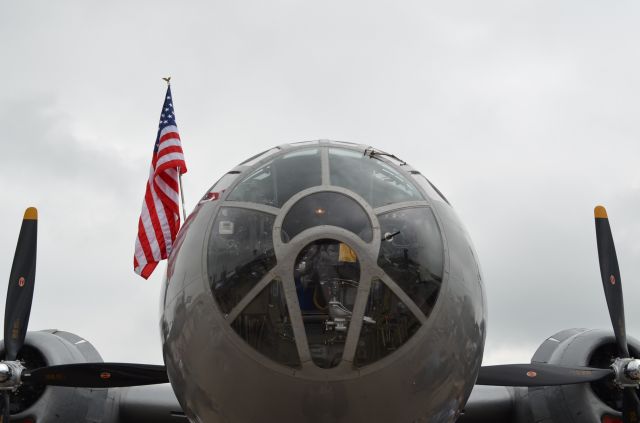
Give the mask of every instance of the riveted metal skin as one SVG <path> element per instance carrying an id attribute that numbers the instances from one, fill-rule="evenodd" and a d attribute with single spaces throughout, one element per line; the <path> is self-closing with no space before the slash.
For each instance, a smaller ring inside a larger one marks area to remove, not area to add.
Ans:
<path id="1" fill-rule="evenodd" d="M 211 201 L 201 201 L 189 217 L 179 234 L 169 260 L 161 298 L 161 330 L 169 378 L 183 410 L 192 421 L 204 423 L 311 422 L 454 422 L 469 395 L 481 363 L 485 337 L 485 301 L 482 280 L 473 245 L 466 231 L 450 205 L 433 189 L 415 180 L 416 170 L 383 157 L 376 157 L 414 183 L 425 200 L 387 205 L 374 209 L 353 191 L 330 184 L 328 160 L 328 147 L 349 149 L 363 154 L 367 146 L 322 140 L 298 145 L 280 145 L 280 150 L 248 166 L 239 166 L 233 169 L 239 175 L 220 196 Z M 341 362 L 335 367 L 326 369 L 317 367 L 311 359 L 293 278 L 294 261 L 302 248 L 318 239 L 332 239 L 349 245 L 358 256 L 362 272 Z M 215 218 L 221 205 L 241 207 L 274 214 L 273 240 L 277 263 L 228 314 L 223 314 L 215 301 L 207 275 L 207 247 Z M 442 236 L 444 263 L 442 283 L 437 300 L 429 316 L 425 316 L 406 293 L 376 265 L 382 236 L 377 214 L 406 207 L 427 207 L 432 211 Z M 298 368 L 288 367 L 271 360 L 245 342 L 230 325 L 243 309 L 277 274 L 281 276 L 301 364 Z M 225 202 L 226 198 L 243 179 L 268 161 L 298 149 L 315 147 L 322 149 L 322 184 L 297 193 L 280 208 L 246 202 Z M 421 328 L 396 351 L 364 367 L 356 368 L 353 363 L 372 277 L 379 277 L 421 322 Z M 331 191 L 346 195 L 358 202 L 372 221 L 373 241 L 366 242 L 349 230 L 333 226 L 319 226 L 308 228 L 283 244 L 280 229 L 288 210 L 299 200 L 313 192 Z"/>

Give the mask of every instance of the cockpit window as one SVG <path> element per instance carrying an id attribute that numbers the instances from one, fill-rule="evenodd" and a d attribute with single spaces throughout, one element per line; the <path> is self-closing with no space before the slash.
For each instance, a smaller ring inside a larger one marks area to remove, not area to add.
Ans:
<path id="1" fill-rule="evenodd" d="M 215 214 L 206 248 L 207 277 L 218 309 L 235 333 L 264 358 L 304 373 L 312 364 L 321 369 L 334 369 L 341 364 L 355 370 L 378 361 L 407 345 L 436 305 L 444 274 L 444 243 L 432 205 L 434 201 L 446 201 L 426 179 L 402 164 L 396 165 L 378 153 L 363 154 L 363 147 L 326 141 L 295 145 L 262 153 L 226 175 L 202 199 L 213 202 L 201 208 Z M 366 283 L 370 288 L 361 285 L 361 276 Z M 348 338 L 350 347 L 345 350 Z"/>
<path id="2" fill-rule="evenodd" d="M 423 175 L 416 171 L 412 171 L 411 173 L 415 181 L 426 191 L 428 196 L 433 200 L 440 201 L 450 204 L 446 197 L 442 193 L 434 184 Z"/>
<path id="3" fill-rule="evenodd" d="M 232 171 L 227 173 L 219 180 L 214 185 L 203 197 L 200 201 L 218 200 L 220 197 L 226 190 L 235 180 L 239 176 L 239 172 Z"/>
<path id="4" fill-rule="evenodd" d="M 419 192 L 413 184 L 395 169 L 380 160 L 364 155 L 360 152 L 352 150 L 336 148 L 329 148 L 329 157 L 330 179 L 331 184 L 351 190 L 361 196 L 374 208 L 389 204 L 423 199 Z"/>
<path id="5" fill-rule="evenodd" d="M 247 166 L 251 166 L 255 164 L 261 160 L 266 158 L 271 155 L 275 154 L 276 152 L 280 151 L 280 147 L 275 147 L 268 150 L 263 151 L 247 159 L 241 163 L 239 164 L 242 165 Z"/>
<path id="6" fill-rule="evenodd" d="M 276 264 L 276 260 L 272 238 L 272 232 L 275 216 L 252 210 L 228 207 L 222 207 L 219 212 L 214 222 L 209 241 L 207 262 L 209 282 L 215 298 L 223 313 L 228 314 L 233 308 Z"/>
<path id="7" fill-rule="evenodd" d="M 318 192 L 307 196 L 298 201 L 290 210 L 283 221 L 281 237 L 283 242 L 287 242 L 305 229 L 321 225 L 329 225 L 341 227 L 350 231 L 361 237 L 366 242 L 371 242 L 373 235 L 370 219 L 362 207 L 353 199 L 345 195 L 334 192 Z"/>
<path id="8" fill-rule="evenodd" d="M 427 207 L 402 209 L 378 215 L 383 240 L 381 244 L 377 262 L 380 267 L 415 303 L 428 318 L 436 302 L 442 282 L 444 257 L 442 238 L 432 211 Z"/>
<path id="9" fill-rule="evenodd" d="M 280 280 L 275 279 L 257 295 L 234 321 L 231 326 L 247 343 L 268 357 L 275 361 L 290 367 L 300 367 L 300 361 L 282 284 Z"/>
<path id="10" fill-rule="evenodd" d="M 346 244 L 330 239 L 323 239 L 310 243 L 298 254 L 294 268 L 294 276 L 297 294 L 312 360 L 319 368 L 330 368 L 337 366 L 341 360 L 350 323 L 360 278 L 360 265 L 356 253 Z"/>
<path id="11" fill-rule="evenodd" d="M 254 172 L 236 186 L 229 196 L 227 200 L 259 203 L 275 207 L 280 207 L 295 194 L 304 189 L 320 185 L 322 180 L 321 173 L 321 159 L 319 148 L 296 150 L 278 157 Z"/>
<path id="12" fill-rule="evenodd" d="M 375 278 L 372 283 L 365 312 L 364 319 L 354 359 L 354 366 L 360 367 L 370 364 L 390 354 L 402 346 L 420 327 L 420 323 L 404 303 L 379 279 Z"/>

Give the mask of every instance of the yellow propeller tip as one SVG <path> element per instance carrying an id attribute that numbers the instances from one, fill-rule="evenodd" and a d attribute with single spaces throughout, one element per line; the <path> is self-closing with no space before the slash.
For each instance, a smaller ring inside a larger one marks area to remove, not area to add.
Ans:
<path id="1" fill-rule="evenodd" d="M 28 208 L 27 208 L 24 214 L 24 220 L 37 220 L 38 218 L 38 213 L 36 208 L 34 207 L 30 207 Z"/>
<path id="2" fill-rule="evenodd" d="M 594 210 L 594 214 L 595 218 L 608 218 L 608 216 L 605 208 L 604 207 L 599 205 L 600 206 L 596 206 Z"/>

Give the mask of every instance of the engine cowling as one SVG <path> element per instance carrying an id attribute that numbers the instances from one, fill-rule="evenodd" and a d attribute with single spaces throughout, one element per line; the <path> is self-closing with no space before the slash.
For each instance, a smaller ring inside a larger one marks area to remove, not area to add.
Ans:
<path id="1" fill-rule="evenodd" d="M 82 388 L 30 386 L 24 385 L 11 394 L 11 409 L 12 421 L 28 423 L 69 422 L 102 422 L 107 408 L 108 394 L 107 389 L 92 389 Z M 27 333 L 24 345 L 18 357 L 28 369 L 61 364 L 92 362 L 103 362 L 102 358 L 95 348 L 86 340 L 72 333 L 55 330 L 46 330 Z M 0 343 L 0 351 L 4 358 L 4 343 Z"/>
<path id="2" fill-rule="evenodd" d="M 582 423 L 601 423 L 604 416 L 619 417 L 622 403 L 622 391 L 616 388 L 611 380 L 603 380 L 588 384 L 564 385 L 528 389 L 528 394 L 532 421 L 540 423 L 565 423 L 569 422 Z M 569 329 L 560 332 L 545 340 L 535 353 L 531 362 L 546 363 L 569 367 L 583 366 L 605 368 L 609 367 L 613 358 L 618 357 L 614 335 L 607 330 Z M 636 339 L 629 337 L 628 344 L 632 357 L 639 357 L 640 343 Z"/>

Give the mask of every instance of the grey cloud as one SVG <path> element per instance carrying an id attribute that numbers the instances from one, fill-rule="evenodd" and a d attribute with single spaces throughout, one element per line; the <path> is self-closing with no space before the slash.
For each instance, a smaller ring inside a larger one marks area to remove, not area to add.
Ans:
<path id="1" fill-rule="evenodd" d="M 640 278 L 639 176 L 637 162 L 640 152 L 637 127 L 640 63 L 637 51 L 639 6 L 627 0 L 613 5 L 590 2 L 504 1 L 406 2 L 260 2 L 256 1 L 175 3 L 163 2 L 92 4 L 71 1 L 33 8 L 27 4 L 8 4 L 0 18 L 1 54 L 8 65 L 0 68 L 0 79 L 6 82 L 0 104 L 4 153 L 0 159 L 5 240 L 0 249 L 0 269 L 8 269 L 22 206 L 36 199 L 42 209 L 41 264 L 34 327 L 54 325 L 89 336 L 109 358 L 157 362 L 160 347 L 155 329 L 160 275 L 145 283 L 133 275 L 130 264 L 133 240 L 163 88 L 161 77 L 172 73 L 178 121 L 190 170 L 184 179 L 188 208 L 221 174 L 255 152 L 285 142 L 319 138 L 343 139 L 373 145 L 403 157 L 435 182 L 450 199 L 471 233 L 482 261 L 489 306 L 489 334 L 486 356 L 508 359 L 510 345 L 519 360 L 555 331 L 574 326 L 609 327 L 608 318 L 598 275 L 592 217 L 592 206 L 603 202 L 609 209 L 621 261 L 629 331 L 640 336 L 640 315 L 630 305 L 639 292 L 634 281 Z"/>

